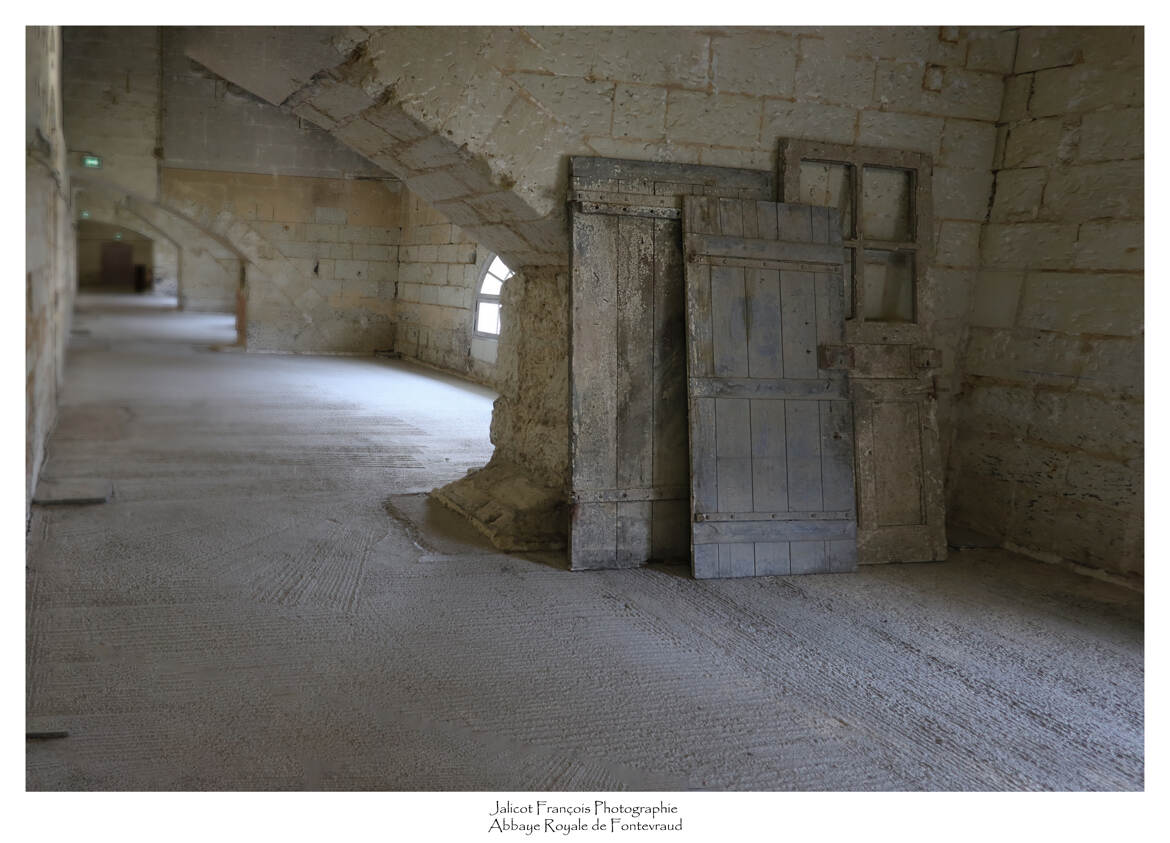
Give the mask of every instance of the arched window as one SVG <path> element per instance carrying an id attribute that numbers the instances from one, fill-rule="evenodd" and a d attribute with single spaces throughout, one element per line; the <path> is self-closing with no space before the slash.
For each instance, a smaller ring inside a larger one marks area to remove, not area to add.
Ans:
<path id="1" fill-rule="evenodd" d="M 475 333 L 480 336 L 489 337 L 498 337 L 500 332 L 500 294 L 503 283 L 514 274 L 498 256 L 494 256 L 488 265 L 481 280 L 476 302 L 475 321 Z"/>

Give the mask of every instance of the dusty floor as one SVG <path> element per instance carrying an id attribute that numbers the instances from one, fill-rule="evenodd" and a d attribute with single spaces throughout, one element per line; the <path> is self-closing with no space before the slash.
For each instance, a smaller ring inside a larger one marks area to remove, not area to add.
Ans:
<path id="1" fill-rule="evenodd" d="M 186 314 L 91 297 L 80 303 L 59 424 L 50 443 L 46 477 L 57 480 L 110 479 L 115 498 L 101 506 L 34 508 L 28 562 L 29 729 L 69 729 L 68 739 L 27 743 L 29 789 L 1024 789 L 1135 789 L 1143 787 L 1143 645 L 1141 596 L 995 550 L 954 551 L 948 563 L 867 568 L 854 575 L 695 582 L 673 568 L 569 574 L 558 559 L 499 555 L 418 495 L 485 462 L 492 393 L 408 365 L 375 359 L 253 355 L 208 350 L 234 339 L 231 316 Z"/>

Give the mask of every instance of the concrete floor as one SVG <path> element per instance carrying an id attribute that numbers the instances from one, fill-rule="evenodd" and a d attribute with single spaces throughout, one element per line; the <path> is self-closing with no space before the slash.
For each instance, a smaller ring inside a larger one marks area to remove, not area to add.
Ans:
<path id="1" fill-rule="evenodd" d="M 103 506 L 34 508 L 28 555 L 28 728 L 70 730 L 68 739 L 27 743 L 29 789 L 386 789 L 555 790 L 816 789 L 1139 789 L 1143 787 L 1143 617 L 1141 595 L 992 549 L 955 552 L 947 563 L 865 568 L 859 574 L 696 582 L 670 567 L 570 574 L 559 557 L 501 555 L 419 495 L 487 460 L 491 392 L 402 363 L 374 359 L 252 355 L 208 349 L 233 340 L 232 317 L 171 312 L 122 300 L 82 298 L 46 477 L 55 480 L 110 479 L 115 498 Z"/>

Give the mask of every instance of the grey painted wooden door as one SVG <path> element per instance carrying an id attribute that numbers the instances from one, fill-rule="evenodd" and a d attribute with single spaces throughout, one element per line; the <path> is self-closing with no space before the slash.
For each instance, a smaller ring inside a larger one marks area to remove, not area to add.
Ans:
<path id="1" fill-rule="evenodd" d="M 569 553 L 572 569 L 631 567 L 653 560 L 685 559 L 689 552 L 685 334 L 681 218 L 682 196 L 707 194 L 772 199 L 776 189 L 774 174 L 761 171 L 575 157 L 571 160 L 570 209 L 572 234 L 570 392 L 571 508 Z"/>
<path id="2" fill-rule="evenodd" d="M 688 197 L 684 209 L 688 346 L 692 567 L 695 577 L 730 577 L 851 571 L 856 568 L 856 517 L 853 466 L 853 422 L 846 373 L 831 368 L 844 337 L 842 245 L 837 212 L 828 208 L 757 201 Z"/>
<path id="3" fill-rule="evenodd" d="M 906 151 L 790 140 L 780 146 L 783 201 L 831 206 L 840 210 L 846 270 L 846 346 L 840 358 L 849 366 L 857 441 L 856 466 L 859 503 L 858 552 L 861 564 L 946 559 L 943 471 L 937 419 L 935 379 L 930 370 L 940 367 L 940 354 L 929 345 L 937 305 L 929 271 L 934 237 L 931 209 L 931 158 Z"/>

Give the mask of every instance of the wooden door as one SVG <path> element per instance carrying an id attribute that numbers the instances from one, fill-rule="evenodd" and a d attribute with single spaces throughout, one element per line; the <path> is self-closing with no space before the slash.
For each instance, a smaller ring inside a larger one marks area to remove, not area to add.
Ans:
<path id="1" fill-rule="evenodd" d="M 132 248 L 131 244 L 120 242 L 103 242 L 101 250 L 101 282 L 104 287 L 131 288 L 134 283 Z"/>
<path id="2" fill-rule="evenodd" d="M 842 247 L 837 212 L 828 208 L 755 201 L 688 197 L 684 209 L 688 346 L 692 567 L 695 577 L 731 577 L 852 571 L 856 566 L 856 516 L 853 470 L 853 422 L 846 373 L 831 368 L 844 337 L 844 313 Z"/>
<path id="3" fill-rule="evenodd" d="M 940 366 L 940 353 L 929 345 L 936 302 L 928 273 L 934 236 L 931 215 L 931 157 L 906 151 L 789 140 L 781 144 L 782 200 L 835 207 L 840 211 L 845 268 L 846 346 L 840 358 L 849 366 L 857 438 L 856 467 L 859 510 L 858 551 L 860 564 L 940 560 L 946 557 L 943 475 L 937 418 L 934 370 Z"/>
<path id="4" fill-rule="evenodd" d="M 693 194 L 773 199 L 776 191 L 774 174 L 758 171 L 594 158 L 571 158 L 570 209 L 572 234 L 570 392 L 571 508 L 569 551 L 572 569 L 636 567 L 652 560 L 685 560 L 689 554 L 685 331 L 681 220 L 682 196 Z"/>

